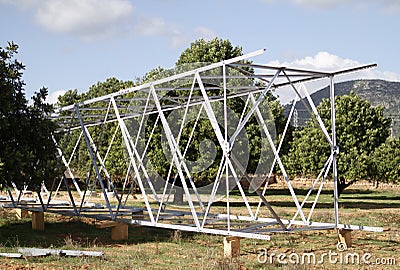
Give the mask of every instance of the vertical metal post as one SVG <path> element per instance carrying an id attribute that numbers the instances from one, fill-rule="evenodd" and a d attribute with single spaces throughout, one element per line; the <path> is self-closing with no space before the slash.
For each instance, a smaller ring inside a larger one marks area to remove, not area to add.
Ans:
<path id="1" fill-rule="evenodd" d="M 227 149 L 224 150 L 224 154 L 226 155 L 226 161 L 228 161 L 229 157 L 228 150 L 229 148 L 228 143 L 228 139 L 227 108 L 227 99 L 226 78 L 226 66 L 225 64 L 222 66 L 223 70 L 223 82 L 224 102 L 224 144 Z M 227 225 L 228 233 L 230 230 L 230 213 L 229 194 L 230 190 L 229 185 L 229 173 L 228 162 L 225 162 L 225 170 L 226 190 L 226 197 L 227 217 Z"/>
<path id="2" fill-rule="evenodd" d="M 393 138 L 394 136 L 394 118 L 392 118 L 390 130 L 390 138 Z"/>
<path id="3" fill-rule="evenodd" d="M 330 95 L 331 111 L 331 115 L 332 137 L 332 143 L 333 169 L 334 191 L 334 207 L 335 227 L 337 228 L 339 223 L 338 208 L 338 187 L 337 166 L 337 155 L 339 151 L 339 149 L 337 145 L 336 144 L 336 136 L 335 115 L 335 101 L 334 80 L 332 75 L 330 78 Z"/>

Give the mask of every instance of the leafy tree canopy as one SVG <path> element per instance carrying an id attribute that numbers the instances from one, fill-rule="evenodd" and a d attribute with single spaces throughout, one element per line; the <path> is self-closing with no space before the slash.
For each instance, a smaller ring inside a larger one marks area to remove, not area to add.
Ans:
<path id="1" fill-rule="evenodd" d="M 0 101 L 1 105 L 0 110 L 0 179 L 1 183 L 9 185 L 13 182 L 21 188 L 24 184 L 39 187 L 42 181 L 52 181 L 57 173 L 57 165 L 55 160 L 56 150 L 55 146 L 51 137 L 55 129 L 55 125 L 48 117 L 52 110 L 52 106 L 44 102 L 49 91 L 44 87 L 34 94 L 31 105 L 29 105 L 25 95 L 24 88 L 25 84 L 22 77 L 25 66 L 13 57 L 18 51 L 18 45 L 10 42 L 6 48 L 0 47 Z"/>
<path id="2" fill-rule="evenodd" d="M 224 40 L 216 38 L 210 41 L 200 39 L 191 43 L 190 47 L 184 50 L 175 64 L 176 68 L 172 70 L 165 70 L 160 67 L 154 69 L 145 75 L 142 81 L 144 82 L 171 75 L 175 72 L 186 71 L 198 67 L 196 63 L 202 63 L 206 64 L 219 62 L 228 59 L 242 55 L 242 48 L 238 46 L 234 47 L 229 40 Z M 192 161 L 197 161 L 201 163 L 200 143 L 206 140 L 211 140 L 216 147 L 218 154 L 212 165 L 206 171 L 202 171 L 194 174 L 195 181 L 207 184 L 217 173 L 219 161 L 221 157 L 222 152 L 216 137 L 211 131 L 212 127 L 209 121 L 205 119 L 201 119 L 198 123 L 191 143 L 186 155 L 186 158 Z M 162 130 L 160 122 L 155 131 L 153 139 L 149 149 L 149 157 L 151 162 L 158 173 L 166 180 L 169 170 L 169 165 L 170 161 L 166 159 L 161 142 Z M 180 145 L 183 151 L 190 136 L 191 128 L 185 128 L 181 135 Z M 177 96 L 187 95 L 187 92 L 171 91 L 165 95 Z M 149 125 L 147 133 L 149 133 L 153 125 Z M 228 104 L 233 107 L 237 107 L 238 104 Z M 215 82 L 215 86 L 219 87 L 220 82 Z M 156 120 L 149 118 L 150 122 Z M 193 95 L 201 95 L 201 93 L 197 93 Z M 244 107 L 242 103 L 238 107 Z M 220 71 L 210 71 L 218 73 Z"/>
<path id="3" fill-rule="evenodd" d="M 373 154 L 373 159 L 372 166 L 370 166 L 371 174 L 375 180 L 387 183 L 394 183 L 398 184 L 400 181 L 400 138 L 389 138 L 386 142 L 382 144 L 377 148 L 375 150 Z"/>
<path id="4" fill-rule="evenodd" d="M 88 92 L 83 93 L 79 93 L 76 89 L 67 91 L 66 93 L 58 98 L 58 106 L 65 106 L 89 99 L 109 94 L 134 86 L 133 81 L 123 81 L 112 77 L 107 79 L 103 82 L 98 82 L 90 87 Z M 106 161 L 106 165 L 107 169 L 114 181 L 118 182 L 123 176 L 126 164 L 124 159 L 124 155 L 122 147 L 122 140 L 121 136 L 117 136 L 113 143 L 114 147 L 110 152 Z M 105 128 L 99 126 L 89 127 L 88 130 L 96 144 L 97 149 L 103 157 L 107 151 L 108 147 L 112 140 L 117 124 L 114 122 L 112 123 L 108 123 Z M 88 153 L 86 141 L 82 139 L 79 144 L 74 157 L 71 162 L 70 167 L 76 170 L 81 177 L 86 177 L 86 173 L 91 166 L 92 162 Z M 68 157 L 73 151 L 75 144 L 79 137 L 79 132 L 74 132 L 69 135 L 61 139 L 60 143 L 63 149 L 63 153 Z M 94 107 L 99 106 L 99 104 L 94 104 Z M 96 114 L 97 110 L 91 113 Z"/>
<path id="5" fill-rule="evenodd" d="M 233 46 L 229 40 L 215 39 L 208 41 L 201 39 L 192 42 L 189 47 L 182 52 L 176 63 L 176 70 L 181 71 L 196 68 L 196 63 L 214 63 L 243 55 L 241 46 Z M 218 170 L 218 166 L 222 155 L 222 151 L 215 135 L 211 132 L 212 128 L 210 122 L 206 119 L 201 119 L 198 123 L 194 135 L 194 139 L 191 143 L 186 156 L 189 160 L 201 162 L 200 151 L 200 143 L 206 140 L 211 140 L 216 147 L 217 155 L 213 164 L 204 171 L 194 174 L 195 182 L 207 183 L 214 178 Z M 248 172 L 254 173 L 261 157 L 261 137 L 259 124 L 255 117 L 251 117 L 246 130 L 249 140 L 250 154 L 247 166 Z M 150 159 L 157 170 L 164 178 L 167 174 L 169 161 L 166 160 L 163 153 L 159 137 L 162 131 L 161 126 L 156 131 L 154 136 L 158 139 L 153 140 L 149 150 Z M 267 100 L 278 134 L 282 134 L 286 119 L 283 113 L 283 107 L 275 97 L 270 93 L 267 94 Z M 143 81 L 158 79 L 164 76 L 172 75 L 175 70 L 169 71 L 159 67 L 146 74 Z M 228 107 L 239 116 L 242 114 L 245 104 L 245 100 L 237 99 L 228 100 Z M 205 85 L 219 87 L 220 91 L 214 91 L 209 95 L 221 95 L 223 92 L 222 81 L 214 80 L 204 81 Z M 191 128 L 185 128 L 181 134 L 182 150 L 185 149 L 185 145 L 191 132 Z M 230 86 L 236 86 L 244 82 L 231 79 L 227 82 L 228 90 Z M 221 75 L 222 69 L 211 70 L 208 75 Z M 250 79 L 247 83 L 254 86 L 262 86 Z M 167 95 L 180 96 L 179 90 L 169 94 Z M 193 94 L 201 96 L 201 92 Z M 252 72 L 251 68 L 245 71 Z M 187 95 L 186 92 L 181 94 Z M 282 152 L 286 151 L 283 148 Z"/>
<path id="6" fill-rule="evenodd" d="M 203 40 L 205 39 L 200 39 L 192 43 L 189 48 L 185 49 L 181 54 L 175 65 L 178 66 L 183 64 L 200 62 L 207 63 L 214 63 L 242 55 L 242 47 L 236 46 L 234 47 L 229 40 L 215 38 L 210 41 Z"/>
<path id="7" fill-rule="evenodd" d="M 137 78 L 135 84 L 142 84 L 194 68 L 199 67 L 196 63 L 213 63 L 228 59 L 242 55 L 242 48 L 238 46 L 233 46 L 229 40 L 216 39 L 209 41 L 201 39 L 194 42 L 186 49 L 185 49 L 177 60 L 175 69 L 168 70 L 158 67 L 148 72 L 141 78 Z M 214 165 L 209 167 L 209 171 L 205 172 L 201 172 L 194 176 L 196 181 L 201 181 L 206 182 L 212 179 L 210 176 L 210 170 L 216 172 L 222 153 L 217 140 L 215 136 L 212 136 L 212 128 L 208 120 L 201 119 L 198 124 L 186 157 L 190 160 L 194 161 L 199 160 L 200 153 L 199 151 L 200 143 L 206 139 L 213 141 L 219 154 L 216 159 Z M 124 82 L 112 78 L 92 86 L 87 93 L 80 94 L 75 90 L 68 91 L 64 96 L 59 98 L 59 105 L 63 106 L 87 99 L 111 93 L 134 85 L 132 82 Z M 163 129 L 160 122 L 157 123 L 148 151 L 150 160 L 157 173 L 162 175 L 165 180 L 169 170 L 170 160 L 166 159 L 161 141 Z M 250 154 L 249 168 L 254 171 L 260 156 L 260 148 L 258 140 L 260 139 L 260 130 L 254 116 L 250 121 L 252 125 L 247 131 L 250 136 L 250 147 L 253 149 Z M 278 132 L 283 130 L 285 118 L 283 115 L 283 108 L 272 94 L 268 96 L 268 101 L 273 115 L 277 121 L 276 125 Z M 112 171 L 113 178 L 124 171 L 122 167 L 126 162 L 121 158 L 123 156 L 118 149 L 118 153 L 114 151 L 110 152 L 107 161 Z M 85 147 L 84 141 L 80 146 L 77 157 L 70 163 L 74 166 L 82 167 L 82 172 L 90 163 L 88 156 L 84 155 Z M 102 137 L 105 143 L 104 145 L 98 145 L 99 151 L 102 152 L 111 138 L 114 128 L 108 127 L 102 131 Z M 234 111 L 240 115 L 244 107 L 245 102 L 243 100 L 228 103 L 229 107 Z M 191 132 L 191 128 L 185 128 L 182 133 L 180 146 L 184 149 Z M 150 115 L 147 122 L 146 140 L 150 134 L 156 120 L 156 115 Z M 178 90 L 165 93 L 166 97 L 171 96 L 178 97 L 189 94 L 187 92 Z M 222 89 L 221 82 L 216 82 L 216 86 L 221 88 L 220 93 L 214 92 L 209 94 L 221 94 Z M 71 152 L 74 145 L 71 142 L 66 153 Z M 180 87 L 183 85 L 168 85 L 168 88 Z M 169 101 L 167 99 L 161 99 L 161 103 Z M 201 96 L 201 93 L 193 93 L 193 95 Z M 236 81 L 230 81 L 232 86 Z M 113 144 L 123 144 L 117 141 Z M 92 135 L 99 132 L 93 131 Z M 221 72 L 219 69 L 214 72 Z M 91 128 L 90 131 L 94 130 L 96 128 Z"/>
<path id="8" fill-rule="evenodd" d="M 371 175 L 368 167 L 372 160 L 372 156 L 374 152 L 389 136 L 390 119 L 384 117 L 383 112 L 383 106 L 374 107 L 367 101 L 352 93 L 349 95 L 340 96 L 335 98 L 337 143 L 339 147 L 340 151 L 338 158 L 339 192 L 356 181 L 363 179 L 370 179 Z M 305 128 L 295 132 L 293 140 L 288 154 L 285 158 L 289 171 L 294 174 L 307 175 L 317 174 L 322 168 L 331 153 L 331 149 L 327 141 L 322 132 L 315 122 L 309 122 Z M 331 124 L 330 119 L 331 115 L 330 106 L 330 100 L 324 99 L 317 109 L 322 119 L 329 132 L 331 131 Z"/>

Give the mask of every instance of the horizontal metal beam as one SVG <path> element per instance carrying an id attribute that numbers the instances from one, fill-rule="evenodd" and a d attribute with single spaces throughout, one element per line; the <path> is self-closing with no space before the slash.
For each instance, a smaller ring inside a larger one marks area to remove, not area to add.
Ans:
<path id="1" fill-rule="evenodd" d="M 86 105 L 94 103 L 99 101 L 108 100 L 113 97 L 113 98 L 144 89 L 150 88 L 151 85 L 156 86 L 168 82 L 186 77 L 193 76 L 197 73 L 201 73 L 219 67 L 241 61 L 263 54 L 265 52 L 265 48 L 260 50 L 256 51 L 226 60 L 199 68 L 185 72 L 168 77 L 157 80 L 149 83 L 142 84 L 142 85 L 126 89 L 113 93 L 84 101 L 78 103 L 78 106 Z M 75 105 L 69 105 L 56 110 L 56 112 L 59 112 L 67 110 L 71 110 Z"/>

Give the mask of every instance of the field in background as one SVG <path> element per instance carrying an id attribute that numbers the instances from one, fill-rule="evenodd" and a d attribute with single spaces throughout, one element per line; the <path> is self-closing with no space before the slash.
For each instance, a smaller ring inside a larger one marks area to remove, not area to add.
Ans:
<path id="1" fill-rule="evenodd" d="M 45 232 L 32 231 L 30 219 L 17 220 L 12 212 L 0 210 L 0 252 L 17 252 L 18 247 L 28 247 L 104 251 L 105 255 L 101 258 L 79 258 L 53 257 L 18 259 L 0 258 L 0 269 L 173 269 L 373 269 L 399 269 L 400 262 L 400 191 L 398 186 L 383 186 L 377 189 L 368 184 L 359 184 L 346 189 L 340 198 L 340 223 L 384 227 L 384 232 L 380 233 L 353 231 L 352 236 L 354 245 L 342 254 L 358 254 L 361 258 L 366 252 L 371 254 L 369 261 L 382 263 L 373 265 L 330 262 L 326 256 L 323 264 L 291 264 L 286 257 L 287 264 L 279 264 L 275 258 L 272 262 L 259 263 L 264 257 L 260 255 L 266 250 L 268 254 L 283 254 L 295 260 L 294 254 L 314 253 L 318 258 L 324 253 L 328 254 L 334 252 L 340 254 L 336 247 L 337 235 L 334 230 L 326 231 L 300 232 L 285 234 L 271 234 L 271 241 L 247 239 L 241 239 L 241 257 L 230 260 L 223 258 L 223 236 L 218 236 L 165 230 L 147 227 L 130 227 L 128 241 L 115 242 L 110 239 L 110 229 L 96 229 L 94 220 L 65 217 L 46 214 Z M 268 199 L 277 211 L 289 216 L 295 210 L 290 202 L 292 197 L 283 186 L 278 184 L 268 191 Z M 316 211 L 314 221 L 327 221 L 331 219 L 331 209 L 332 193 L 330 189 L 321 195 L 319 207 Z M 295 186 L 297 194 L 306 194 L 308 184 L 297 180 Z M 240 202 L 240 195 L 231 195 L 235 198 Z M 235 207 L 244 208 L 241 204 L 235 204 Z"/>

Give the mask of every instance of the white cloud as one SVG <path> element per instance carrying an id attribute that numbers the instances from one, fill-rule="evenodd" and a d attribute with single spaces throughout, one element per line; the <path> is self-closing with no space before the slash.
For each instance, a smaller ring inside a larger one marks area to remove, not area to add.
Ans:
<path id="1" fill-rule="evenodd" d="M 396 14 L 400 14 L 400 1 L 396 0 L 384 0 L 380 2 L 383 7 L 384 11 L 386 11 L 388 13 Z"/>
<path id="2" fill-rule="evenodd" d="M 363 65 L 364 64 L 355 60 L 341 57 L 336 55 L 331 54 L 328 52 L 322 51 L 324 52 L 319 52 L 314 56 L 308 56 L 301 59 L 296 59 L 292 61 L 288 62 L 280 62 L 276 60 L 269 63 L 271 65 L 291 67 L 331 72 Z M 360 74 L 356 76 L 367 78 L 376 78 L 388 80 L 400 80 L 400 75 L 393 72 L 383 72 L 376 69 L 371 69 L 369 70 L 363 70 L 356 73 Z"/>
<path id="3" fill-rule="evenodd" d="M 47 30 L 57 33 L 71 34 L 85 40 L 90 40 L 107 37 L 111 35 L 125 31 L 129 26 L 129 22 L 134 9 L 131 3 L 127 0 L 34 0 L 0 0 L 0 4 L 8 5 L 12 5 L 24 11 L 33 11 L 34 17 L 37 23 Z"/>
<path id="4" fill-rule="evenodd" d="M 67 92 L 64 90 L 58 90 L 50 93 L 49 94 L 46 99 L 46 102 L 50 104 L 54 104 L 57 103 L 58 99 L 58 97 L 65 94 Z"/>
<path id="5" fill-rule="evenodd" d="M 162 18 L 154 18 L 146 16 L 141 16 L 141 17 L 138 24 L 136 24 L 135 29 L 138 34 L 145 36 L 150 36 L 165 35 L 169 33 L 167 32 L 170 32 L 166 23 Z"/>
<path id="6" fill-rule="evenodd" d="M 343 3 L 348 3 L 351 1 L 341 0 L 291 0 L 296 4 L 302 6 L 311 7 L 326 8 L 330 8 L 334 6 L 337 6 Z"/>
<path id="7" fill-rule="evenodd" d="M 185 34 L 179 26 L 175 24 L 167 22 L 161 18 L 151 17 L 146 15 L 142 15 L 139 20 L 139 21 L 135 26 L 135 32 L 140 35 L 145 36 L 161 36 L 165 37 L 169 39 L 172 47 L 176 48 L 184 44 L 188 41 Z"/>
<path id="8" fill-rule="evenodd" d="M 199 38 L 203 38 L 205 40 L 211 40 L 216 37 L 217 37 L 217 34 L 212 30 L 208 28 L 203 26 L 200 26 L 195 29 L 195 33 Z"/>
<path id="9" fill-rule="evenodd" d="M 361 66 L 364 64 L 352 59 L 345 58 L 325 52 L 319 52 L 314 56 L 308 56 L 301 59 L 297 59 L 287 62 L 272 61 L 267 64 L 269 65 L 276 66 L 280 66 L 303 69 L 320 71 L 333 72 Z M 376 68 L 372 69 L 367 69 L 342 75 L 335 76 L 335 82 L 346 81 L 356 79 L 381 79 L 391 81 L 400 81 L 400 74 L 388 71 L 381 71 Z M 285 89 L 279 90 L 279 95 L 283 104 L 295 98 L 295 95 L 292 90 L 287 88 Z M 324 81 L 318 80 L 306 84 L 306 86 L 311 93 L 327 85 L 329 83 L 328 79 Z"/>
<path id="10" fill-rule="evenodd" d="M 174 48 L 178 48 L 184 45 L 188 45 L 187 44 L 189 41 L 189 39 L 183 34 L 179 32 L 176 32 L 175 34 L 171 36 L 171 46 Z"/>
<path id="11" fill-rule="evenodd" d="M 0 4 L 4 4 L 16 6 L 18 8 L 22 10 L 28 10 L 35 7 L 39 4 L 40 4 L 40 0 L 0 0 Z"/>
<path id="12" fill-rule="evenodd" d="M 48 30 L 58 33 L 66 33 L 76 35 L 85 40 L 90 40 L 107 36 L 120 30 L 121 23 L 127 20 L 132 15 L 133 7 L 128 0 L 71 0 L 67 1 L 61 0 L 47 0 L 41 2 L 36 11 L 35 18 L 39 24 Z"/>
<path id="13" fill-rule="evenodd" d="M 268 3 L 266 4 L 271 4 L 275 2 L 275 0 L 258 0 L 261 2 Z"/>
<path id="14" fill-rule="evenodd" d="M 333 71 L 337 69 L 349 67 L 354 66 L 359 64 L 358 62 L 350 59 L 344 59 L 326 52 L 319 52 L 314 56 L 308 56 L 304 58 L 300 59 L 296 59 L 290 62 L 283 62 L 282 64 L 277 61 L 272 62 L 279 65 L 290 66 L 301 68 L 315 69 L 319 69 L 325 71 Z"/>
<path id="15" fill-rule="evenodd" d="M 167 39 L 172 47 L 175 48 L 188 44 L 192 39 L 202 37 L 205 39 L 211 39 L 217 35 L 212 30 L 202 26 L 191 29 L 185 29 L 185 25 L 180 25 L 167 21 L 163 18 L 153 16 L 145 14 L 140 15 L 129 0 L 0 0 L 0 5 L 11 5 L 33 14 L 35 21 L 42 27 L 47 30 L 55 33 L 72 35 L 86 41 L 91 41 L 123 34 L 129 34 L 140 38 L 144 36 L 151 37 L 159 37 Z"/>
<path id="16" fill-rule="evenodd" d="M 352 5 L 358 8 L 370 8 L 374 9 L 377 5 L 385 13 L 400 14 L 400 0 L 382 0 L 378 1 L 374 0 L 290 0 L 295 4 L 299 6 L 303 6 L 309 8 L 320 8 L 327 9 L 335 7 L 342 5 Z"/>

